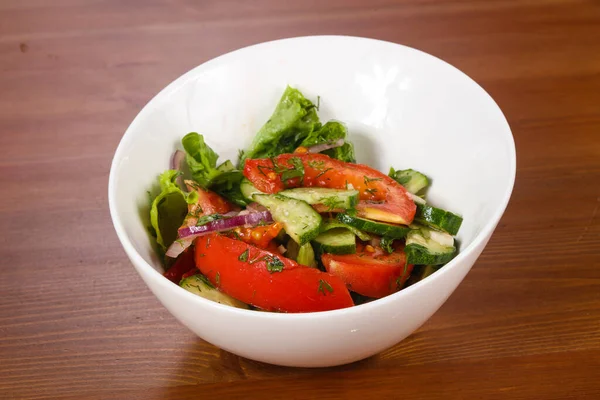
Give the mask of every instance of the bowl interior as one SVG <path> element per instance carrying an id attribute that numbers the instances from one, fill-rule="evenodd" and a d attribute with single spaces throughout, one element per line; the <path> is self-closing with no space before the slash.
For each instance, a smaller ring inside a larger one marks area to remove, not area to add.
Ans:
<path id="1" fill-rule="evenodd" d="M 315 102 L 319 99 L 321 121 L 336 119 L 347 123 L 350 138 L 355 144 L 358 161 L 387 172 L 391 165 L 397 169 L 414 168 L 430 176 L 433 182 L 428 194 L 428 202 L 463 215 L 464 222 L 458 237 L 463 252 L 486 226 L 495 225 L 502 213 L 513 185 L 515 166 L 514 145 L 508 124 L 496 104 L 475 82 L 453 67 L 427 54 L 399 45 L 367 39 L 343 37 L 308 37 L 265 43 L 227 54 L 202 65 L 179 78 L 160 93 L 143 109 L 128 129 L 113 161 L 109 194 L 115 226 L 145 261 L 159 271 L 162 267 L 151 246 L 147 232 L 148 189 L 157 183 L 156 176 L 168 168 L 172 152 L 179 147 L 181 137 L 192 130 L 204 134 L 209 145 L 224 159 L 237 160 L 237 152 L 248 145 L 259 128 L 269 117 L 286 85 L 295 86 Z"/>

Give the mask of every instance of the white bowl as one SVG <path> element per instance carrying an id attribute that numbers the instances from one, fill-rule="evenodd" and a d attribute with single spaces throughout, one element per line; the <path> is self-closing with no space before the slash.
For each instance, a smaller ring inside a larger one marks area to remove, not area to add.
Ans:
<path id="1" fill-rule="evenodd" d="M 130 260 L 153 293 L 175 317 L 204 340 L 237 355 L 273 364 L 309 367 L 334 366 L 363 359 L 393 346 L 421 326 L 446 300 L 465 276 L 488 242 L 509 201 L 515 179 L 516 159 L 513 137 L 501 110 L 487 93 L 464 73 L 431 55 L 397 44 L 355 37 L 319 36 L 280 40 L 244 48 L 211 60 L 183 75 L 164 89 L 145 106 L 128 128 L 114 156 L 109 181 L 109 205 L 116 232 Z M 158 174 L 169 167 L 169 158 L 183 135 L 191 131 L 201 132 L 222 158 L 236 160 L 238 149 L 246 147 L 259 128 L 269 117 L 287 84 L 300 89 L 310 99 L 320 98 L 320 120 L 338 119 L 348 125 L 350 139 L 355 143 L 358 161 L 387 172 L 390 166 L 420 170 L 434 179 L 427 198 L 431 203 L 463 215 L 464 221 L 458 236 L 460 251 L 457 257 L 433 275 L 391 296 L 352 308 L 318 313 L 298 314 L 268 313 L 237 309 L 215 303 L 188 292 L 164 278 L 160 261 L 154 253 L 147 232 L 143 209 L 147 207 L 147 189 L 155 183 Z"/>

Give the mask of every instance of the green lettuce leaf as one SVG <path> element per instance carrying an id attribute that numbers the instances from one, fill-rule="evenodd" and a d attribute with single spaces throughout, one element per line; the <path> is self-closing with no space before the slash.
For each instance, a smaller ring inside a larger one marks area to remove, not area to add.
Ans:
<path id="1" fill-rule="evenodd" d="M 177 177 L 181 174 L 176 170 L 167 170 L 159 176 L 160 192 L 152 202 L 150 210 L 150 220 L 152 228 L 152 233 L 155 237 L 158 244 L 164 251 L 174 242 L 177 237 L 177 232 L 188 212 L 188 204 L 194 204 L 199 200 L 196 192 L 187 193 L 181 190 L 176 181 Z"/>
<path id="2" fill-rule="evenodd" d="M 218 154 L 213 151 L 205 142 L 203 136 L 195 132 L 191 132 L 184 136 L 182 140 L 182 144 L 186 153 L 186 162 L 193 178 L 202 188 L 214 191 L 234 203 L 243 206 L 247 204 L 245 197 L 241 194 L 240 187 L 240 183 L 243 178 L 242 172 L 236 169 L 231 161 L 228 160 L 217 166 Z"/>
<path id="3" fill-rule="evenodd" d="M 343 123 L 336 121 L 330 121 L 325 124 L 319 129 L 312 132 L 300 143 L 300 146 L 309 147 L 320 144 L 330 144 L 335 142 L 340 139 L 345 139 L 347 134 L 347 129 Z"/>
<path id="4" fill-rule="evenodd" d="M 276 156 L 283 153 L 290 153 L 294 151 L 302 141 L 314 131 L 320 129 L 321 125 L 318 118 L 315 105 L 309 100 L 305 98 L 299 90 L 292 88 L 288 86 L 284 92 L 275 110 L 270 118 L 259 131 L 255 137 L 249 149 L 240 155 L 240 165 L 243 165 L 244 160 L 248 158 L 266 158 Z"/>

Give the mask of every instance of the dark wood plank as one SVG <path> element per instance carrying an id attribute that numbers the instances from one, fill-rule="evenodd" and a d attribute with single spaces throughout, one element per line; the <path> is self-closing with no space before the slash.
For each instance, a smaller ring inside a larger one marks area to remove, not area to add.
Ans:
<path id="1" fill-rule="evenodd" d="M 351 0 L 280 2 L 275 0 L 231 1 L 154 0 L 150 1 L 86 0 L 27 1 L 7 0 L 0 2 L 0 256 L 0 398 L 189 398 L 201 396 L 299 398 L 502 398 L 600 398 L 600 184 L 600 5 L 597 1 Z M 173 319 L 144 286 L 122 252 L 108 215 L 106 188 L 111 157 L 125 128 L 148 99 L 174 78 L 194 66 L 224 52 L 261 41 L 298 35 L 339 33 L 380 38 L 423 49 L 461 68 L 486 88 L 504 110 L 515 135 L 518 157 L 517 181 L 511 203 L 492 240 L 470 274 L 439 312 L 411 337 L 380 355 L 348 366 L 318 370 L 282 368 L 242 359 L 202 342 Z"/>

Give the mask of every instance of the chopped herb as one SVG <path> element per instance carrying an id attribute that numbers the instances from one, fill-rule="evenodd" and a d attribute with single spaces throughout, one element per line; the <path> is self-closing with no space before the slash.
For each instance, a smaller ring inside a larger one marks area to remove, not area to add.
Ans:
<path id="1" fill-rule="evenodd" d="M 328 168 L 322 171 L 316 176 L 315 177 L 314 179 L 318 179 L 320 177 L 324 174 L 333 169 L 334 168 Z"/>
<path id="2" fill-rule="evenodd" d="M 231 232 L 234 237 L 238 240 L 242 240 L 241 236 L 240 235 L 237 230 L 232 230 Z"/>
<path id="3" fill-rule="evenodd" d="M 218 271 L 215 276 L 215 280 L 217 287 L 220 283 L 220 274 Z"/>
<path id="4" fill-rule="evenodd" d="M 316 108 L 318 112 L 320 105 L 320 97 L 318 94 L 317 99 L 317 101 Z"/>
<path id="5" fill-rule="evenodd" d="M 380 247 L 385 251 L 390 254 L 394 251 L 393 246 L 393 242 L 394 240 L 395 239 L 384 236 L 383 238 L 382 236 L 380 243 Z"/>
<path id="6" fill-rule="evenodd" d="M 265 256 L 261 257 L 258 257 L 247 262 L 250 264 L 253 264 L 257 262 L 259 262 L 264 260 L 269 256 Z"/>
<path id="7" fill-rule="evenodd" d="M 310 160 L 312 161 L 308 161 L 308 166 L 312 168 L 317 170 L 322 171 L 325 166 L 325 162 L 321 160 L 318 161 L 314 160 Z"/>
<path id="8" fill-rule="evenodd" d="M 266 175 L 263 169 L 266 169 L 272 172 L 273 168 L 261 165 L 260 164 L 257 168 L 262 175 L 266 177 Z"/>
<path id="9" fill-rule="evenodd" d="M 283 270 L 284 266 L 283 262 L 278 258 L 274 256 L 270 256 L 270 259 L 267 260 L 267 270 L 271 273 L 276 272 L 280 272 Z"/>
<path id="10" fill-rule="evenodd" d="M 249 253 L 249 249 L 246 249 L 243 253 L 242 252 L 238 258 L 239 261 L 246 262 L 248 261 Z"/>
<path id="11" fill-rule="evenodd" d="M 207 286 L 212 289 L 214 289 L 214 285 L 203 275 L 201 274 L 198 274 L 194 275 L 194 277 L 195 279 L 200 281 L 204 283 Z"/>
<path id="12" fill-rule="evenodd" d="M 332 196 L 327 198 L 323 201 L 323 206 L 324 204 L 327 208 L 328 206 L 327 212 L 330 212 L 337 208 L 341 207 L 343 205 L 343 201 L 336 198 L 337 197 Z"/>
<path id="13" fill-rule="evenodd" d="M 375 188 L 371 188 L 369 189 L 365 189 L 365 192 L 370 193 L 368 194 L 374 195 L 377 191 L 377 189 Z"/>
<path id="14" fill-rule="evenodd" d="M 223 219 L 223 216 L 219 214 L 210 214 L 212 215 L 207 215 L 199 218 L 196 224 L 196 226 L 200 226 L 208 224 L 208 223 L 216 220 Z"/>
<path id="15" fill-rule="evenodd" d="M 318 292 L 323 293 L 321 294 L 326 295 L 326 292 L 324 291 L 328 291 L 329 293 L 333 293 L 334 290 L 333 289 L 331 285 L 326 281 L 322 279 L 319 280 Z"/>
<path id="16" fill-rule="evenodd" d="M 301 178 L 301 182 L 303 181 L 304 173 L 304 166 L 301 159 L 297 157 L 293 157 L 289 159 L 289 163 L 293 166 L 289 168 L 280 167 L 276 167 L 276 172 L 281 174 L 281 179 L 285 182 L 291 179 L 297 178 Z"/>
<path id="17" fill-rule="evenodd" d="M 381 178 L 369 178 L 369 177 L 365 175 L 364 177 L 364 181 L 365 185 L 367 185 L 371 182 L 375 181 L 379 181 L 383 179 Z"/>
<path id="18" fill-rule="evenodd" d="M 286 182 L 292 179 L 297 178 L 303 178 L 305 172 L 293 169 L 290 169 L 285 171 L 281 174 L 281 178 L 283 182 Z"/>
<path id="19" fill-rule="evenodd" d="M 193 217 L 199 217 L 200 214 L 203 213 L 203 209 L 198 205 L 195 205 L 192 211 L 189 215 Z"/>

